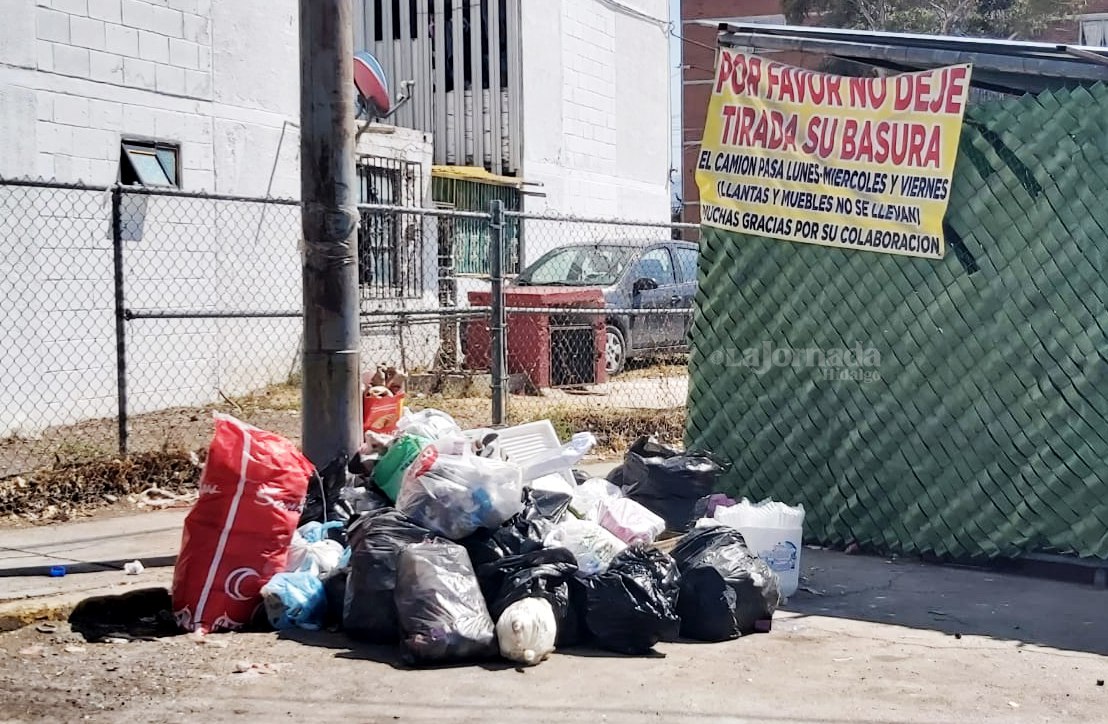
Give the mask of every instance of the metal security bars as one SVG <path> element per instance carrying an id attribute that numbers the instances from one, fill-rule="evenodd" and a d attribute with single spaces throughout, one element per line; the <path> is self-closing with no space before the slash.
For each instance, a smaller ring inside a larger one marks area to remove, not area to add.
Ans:
<path id="1" fill-rule="evenodd" d="M 419 298 L 423 293 L 426 282 L 422 219 L 410 213 L 364 208 L 360 214 L 359 239 L 359 283 L 363 308 L 371 308 L 374 301 L 383 298 Z M 363 155 L 358 160 L 357 169 L 360 203 L 380 207 L 402 208 L 421 205 L 424 200 L 420 197 L 423 187 L 421 163 Z"/>
<path id="2" fill-rule="evenodd" d="M 399 108 L 390 122 L 431 133 L 442 142 L 435 143 L 435 163 L 489 168 L 495 173 L 517 173 L 520 167 L 521 141 L 522 57 L 520 23 L 521 0 L 353 0 L 355 50 L 369 50 L 381 64 L 387 77 L 397 84 L 396 90 L 411 99 Z"/>

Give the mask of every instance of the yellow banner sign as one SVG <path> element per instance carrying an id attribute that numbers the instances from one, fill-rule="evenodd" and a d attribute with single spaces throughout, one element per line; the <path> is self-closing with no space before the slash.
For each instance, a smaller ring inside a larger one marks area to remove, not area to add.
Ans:
<path id="1" fill-rule="evenodd" d="M 938 259 L 944 256 L 945 243 L 942 229 L 969 88 L 971 66 L 961 65 L 886 77 L 844 77 L 805 70 L 736 51 L 720 49 L 696 176 L 701 198 L 701 224 L 742 233 L 822 245 Z"/>

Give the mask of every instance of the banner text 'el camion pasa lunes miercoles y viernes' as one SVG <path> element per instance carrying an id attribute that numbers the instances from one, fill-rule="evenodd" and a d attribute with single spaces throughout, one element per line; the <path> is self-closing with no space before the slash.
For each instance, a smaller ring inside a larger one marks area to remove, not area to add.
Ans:
<path id="1" fill-rule="evenodd" d="M 844 77 L 805 70 L 742 52 L 720 49 L 697 171 L 702 224 L 736 232 L 849 249 L 859 249 L 938 259 L 946 251 L 942 229 L 970 83 L 970 65 L 960 65 L 885 77 Z"/>

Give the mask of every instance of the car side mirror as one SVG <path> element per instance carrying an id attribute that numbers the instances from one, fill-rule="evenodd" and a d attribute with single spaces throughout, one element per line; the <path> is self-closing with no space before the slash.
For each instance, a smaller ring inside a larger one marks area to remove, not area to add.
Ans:
<path id="1" fill-rule="evenodd" d="M 659 285 L 655 279 L 643 277 L 634 282 L 632 288 L 633 292 L 637 294 L 646 291 L 654 290 L 659 288 Z"/>

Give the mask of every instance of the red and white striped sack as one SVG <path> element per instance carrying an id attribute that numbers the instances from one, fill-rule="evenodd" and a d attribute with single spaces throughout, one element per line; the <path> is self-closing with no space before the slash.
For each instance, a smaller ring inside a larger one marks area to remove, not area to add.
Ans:
<path id="1" fill-rule="evenodd" d="M 241 629 L 250 622 L 262 602 L 260 591 L 273 575 L 284 570 L 290 543 L 298 523 L 313 467 L 292 442 L 276 434 L 255 428 L 228 415 L 215 415 L 215 431 L 201 477 L 198 500 L 186 518 L 181 547 L 174 572 L 172 593 L 174 614 L 179 626 L 186 630 L 206 632 Z"/>

